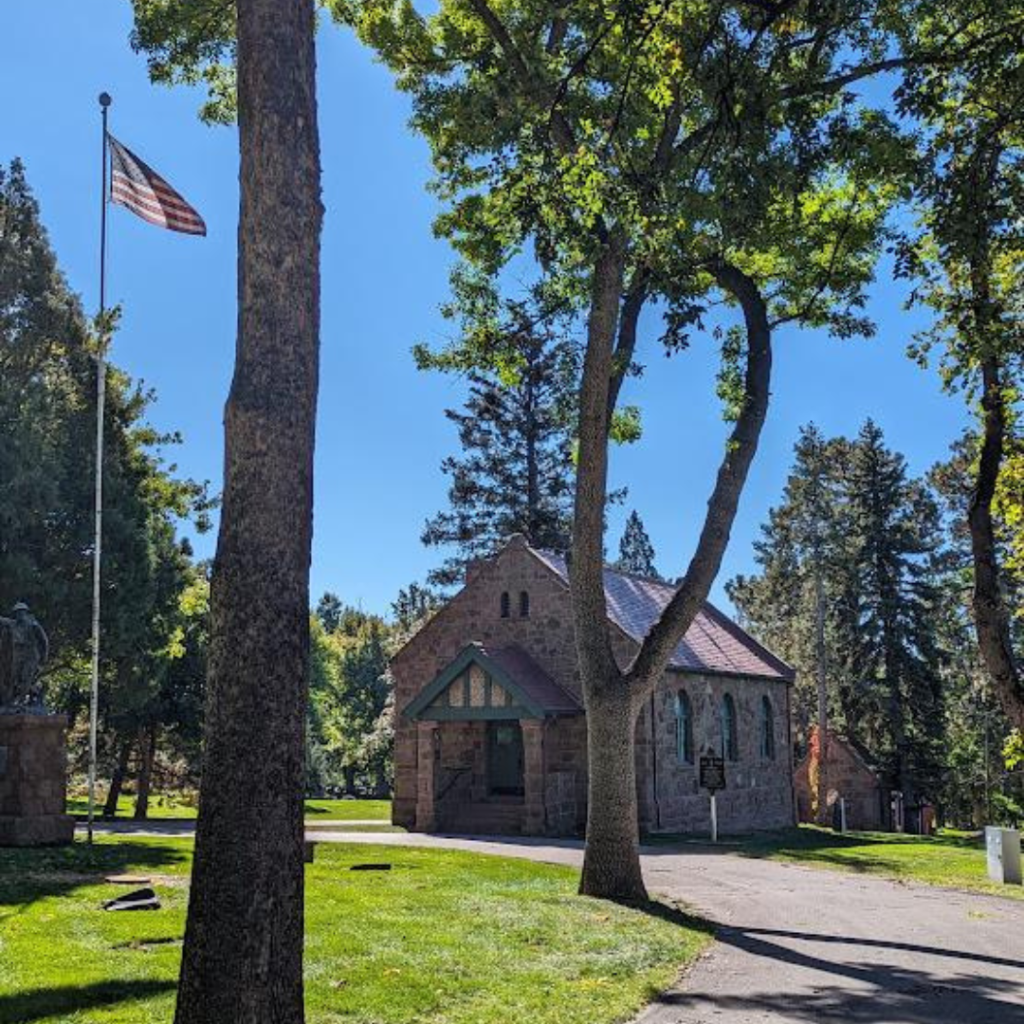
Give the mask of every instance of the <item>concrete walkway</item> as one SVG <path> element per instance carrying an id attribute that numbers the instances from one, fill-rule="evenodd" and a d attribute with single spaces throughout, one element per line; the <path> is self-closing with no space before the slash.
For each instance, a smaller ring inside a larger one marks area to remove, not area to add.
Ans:
<path id="1" fill-rule="evenodd" d="M 644 848 L 643 868 L 650 891 L 689 908 L 719 925 L 716 943 L 674 989 L 648 1008 L 636 1024 L 821 1024 L 832 1021 L 848 1024 L 1024 1024 L 1024 902 L 890 881 L 878 877 L 773 863 L 696 846 L 684 849 Z M 319 828 L 309 836 L 317 841 L 457 849 L 573 865 L 582 863 L 581 844 L 571 841 L 385 833 L 334 832 Z M 150 834 L 177 834 L 158 829 Z"/>

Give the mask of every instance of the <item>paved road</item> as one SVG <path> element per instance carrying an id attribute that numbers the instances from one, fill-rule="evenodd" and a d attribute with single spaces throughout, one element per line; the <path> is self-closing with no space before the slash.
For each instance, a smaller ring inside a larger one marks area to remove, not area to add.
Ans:
<path id="1" fill-rule="evenodd" d="M 646 1011 L 636 1024 L 822 1024 L 833 1020 L 851 1024 L 1024 1024 L 1024 902 L 888 881 L 881 878 L 771 863 L 695 847 L 685 850 L 647 849 L 642 862 L 650 891 L 686 905 L 719 925 L 718 941 L 679 984 Z M 575 865 L 582 859 L 579 844 L 572 841 L 483 839 L 395 833 L 315 832 L 318 841 L 447 847 Z"/>

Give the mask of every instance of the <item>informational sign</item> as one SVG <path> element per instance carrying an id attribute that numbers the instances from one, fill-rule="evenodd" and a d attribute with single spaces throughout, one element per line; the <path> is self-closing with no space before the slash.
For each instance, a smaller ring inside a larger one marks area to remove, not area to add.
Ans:
<path id="1" fill-rule="evenodd" d="M 713 793 L 726 788 L 725 762 L 724 758 L 716 756 L 700 756 L 699 761 L 699 781 L 701 788 L 708 790 Z"/>

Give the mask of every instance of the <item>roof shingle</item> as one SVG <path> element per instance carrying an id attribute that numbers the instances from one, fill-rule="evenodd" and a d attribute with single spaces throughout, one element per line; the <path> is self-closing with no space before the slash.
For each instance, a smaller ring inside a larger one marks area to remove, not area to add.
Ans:
<path id="1" fill-rule="evenodd" d="M 770 652 L 710 603 L 706 602 L 673 654 L 668 667 L 676 670 L 780 679 L 792 682 L 795 671 Z M 604 574 L 605 595 L 609 618 L 634 640 L 640 643 L 650 630 L 673 595 L 675 588 L 667 583 L 622 573 L 606 568 Z M 564 557 L 550 552 L 530 549 L 567 583 L 568 569 Z"/>

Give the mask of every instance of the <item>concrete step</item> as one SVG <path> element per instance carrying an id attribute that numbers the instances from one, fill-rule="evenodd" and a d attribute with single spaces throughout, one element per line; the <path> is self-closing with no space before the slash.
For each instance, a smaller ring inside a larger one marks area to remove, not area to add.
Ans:
<path id="1" fill-rule="evenodd" d="M 441 829 L 454 831 L 502 834 L 521 834 L 524 809 L 521 804 L 483 804 L 477 803 L 438 809 L 438 824 Z"/>

